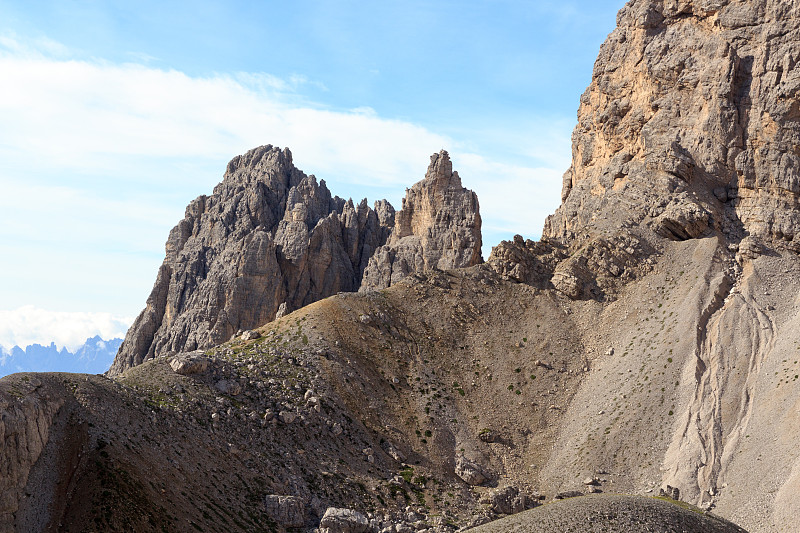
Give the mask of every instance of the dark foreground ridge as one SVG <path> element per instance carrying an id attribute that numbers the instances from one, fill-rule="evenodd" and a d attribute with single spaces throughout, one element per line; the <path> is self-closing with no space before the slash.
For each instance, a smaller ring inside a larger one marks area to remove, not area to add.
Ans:
<path id="1" fill-rule="evenodd" d="M 681 502 L 636 496 L 614 495 L 587 495 L 582 497 L 569 498 L 480 526 L 471 530 L 475 533 L 679 533 L 747 533 L 745 530 L 724 519 L 708 514 Z"/>

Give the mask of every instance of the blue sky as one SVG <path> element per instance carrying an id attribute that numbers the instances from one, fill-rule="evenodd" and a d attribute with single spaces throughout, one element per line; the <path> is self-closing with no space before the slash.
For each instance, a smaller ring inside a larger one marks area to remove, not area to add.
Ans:
<path id="1" fill-rule="evenodd" d="M 0 1 L 0 188 L 0 256 L 4 258 L 0 280 L 0 346 L 53 340 L 71 346 L 96 333 L 107 337 L 124 331 L 131 319 L 142 309 L 153 282 L 169 229 L 181 218 L 186 204 L 197 195 L 210 193 L 230 158 L 262 143 L 291 147 L 297 167 L 326 181 L 335 195 L 373 200 L 386 197 L 397 207 L 405 188 L 423 177 L 430 153 L 448 149 L 465 186 L 478 192 L 484 223 L 484 256 L 500 240 L 516 233 L 538 238 L 544 218 L 558 206 L 562 173 L 568 168 L 578 99 L 589 82 L 598 47 L 612 29 L 622 0 L 377 2 L 174 2 Z"/>

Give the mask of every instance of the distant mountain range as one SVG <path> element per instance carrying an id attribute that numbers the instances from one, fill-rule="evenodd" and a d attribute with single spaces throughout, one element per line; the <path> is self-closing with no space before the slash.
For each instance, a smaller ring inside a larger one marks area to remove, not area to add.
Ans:
<path id="1" fill-rule="evenodd" d="M 23 349 L 15 345 L 10 351 L 0 350 L 0 377 L 19 372 L 70 372 L 95 374 L 105 372 L 110 366 L 123 340 L 118 338 L 107 341 L 98 336 L 90 337 L 74 353 L 65 348 L 58 348 L 53 342 L 49 345 L 32 344 Z"/>

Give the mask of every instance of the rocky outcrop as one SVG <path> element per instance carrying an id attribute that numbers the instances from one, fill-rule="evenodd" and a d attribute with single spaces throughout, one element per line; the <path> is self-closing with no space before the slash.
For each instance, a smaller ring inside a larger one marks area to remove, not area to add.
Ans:
<path id="1" fill-rule="evenodd" d="M 15 518 L 19 511 L 32 469 L 44 451 L 49 439 L 54 419 L 65 402 L 62 398 L 46 390 L 41 389 L 42 383 L 39 378 L 32 375 L 21 380 L 17 388 L 9 393 L 5 391 L 0 392 L 0 440 L 3 444 L 0 448 L 0 514 L 0 530 L 4 533 L 14 531 Z"/>
<path id="2" fill-rule="evenodd" d="M 275 495 L 267 495 L 264 500 L 266 513 L 275 522 L 285 527 L 298 528 L 304 525 L 306 518 L 305 502 L 300 498 L 295 496 Z"/>
<path id="3" fill-rule="evenodd" d="M 369 530 L 369 522 L 364 515 L 355 510 L 331 507 L 327 509 L 320 522 L 320 529 L 326 533 L 363 533 Z"/>
<path id="4" fill-rule="evenodd" d="M 115 374 L 157 355 L 198 349 L 221 343 L 240 330 L 259 326 L 273 319 L 281 307 L 287 312 L 341 291 L 356 291 L 369 258 L 378 247 L 385 243 L 394 220 L 394 208 L 384 200 L 369 208 L 365 200 L 358 204 L 331 195 L 324 182 L 303 173 L 293 165 L 291 151 L 263 145 L 235 158 L 229 163 L 223 180 L 210 196 L 200 196 L 187 207 L 185 217 L 171 232 L 166 245 L 166 255 L 145 308 L 130 329 L 109 373 Z"/>
<path id="5" fill-rule="evenodd" d="M 488 266 L 507 279 L 536 286 L 540 288 L 548 287 L 554 269 L 558 262 L 566 257 L 559 249 L 541 241 L 526 240 L 520 235 L 515 235 L 512 241 L 503 241 L 493 248 L 490 256 L 487 262 Z"/>
<path id="6" fill-rule="evenodd" d="M 443 150 L 432 156 L 425 178 L 407 190 L 401 210 L 397 213 L 394 227 L 387 243 L 376 251 L 370 259 L 363 278 L 362 290 L 386 288 L 414 272 L 435 269 L 449 269 L 473 266 L 482 262 L 481 249 L 481 221 L 477 194 L 463 187 L 458 173 L 453 171 L 448 153 Z"/>
<path id="7" fill-rule="evenodd" d="M 335 293 L 357 291 L 364 284 L 371 288 L 388 286 L 410 273 L 432 268 L 457 268 L 480 263 L 480 219 L 476 194 L 461 187 L 461 182 L 445 151 L 433 155 L 426 179 L 409 189 L 402 211 L 395 216 L 395 210 L 385 199 L 368 208 L 366 199 L 357 204 L 331 195 L 324 182 L 303 173 L 293 165 L 290 151 L 264 145 L 232 160 L 214 194 L 197 198 L 187 207 L 185 217 L 171 232 L 166 245 L 166 255 L 145 308 L 130 329 L 109 372 L 112 376 L 155 356 L 204 349 L 227 340 L 238 331 L 251 329 Z"/>
<path id="8" fill-rule="evenodd" d="M 498 514 L 516 514 L 529 509 L 536 507 L 539 503 L 538 499 L 529 496 L 514 486 L 506 486 L 492 491 L 489 497 L 490 507 L 492 511 Z"/>
<path id="9" fill-rule="evenodd" d="M 563 204 L 546 224 L 545 237 L 581 241 L 588 232 L 613 229 L 615 225 L 653 220 L 655 232 L 674 240 L 696 239 L 713 231 L 735 241 L 747 234 L 799 251 L 800 199 L 800 121 L 797 19 L 800 5 L 780 1 L 702 0 L 633 0 L 619 12 L 618 26 L 600 49 L 591 84 L 581 98 L 577 126 L 573 135 L 573 162 L 563 179 Z"/>
<path id="10" fill-rule="evenodd" d="M 717 235 L 735 246 L 746 235 L 775 247 L 800 251 L 800 180 L 800 107 L 796 20 L 800 13 L 800 6 L 775 1 L 747 2 L 739 0 L 632 0 L 618 14 L 618 25 L 601 48 L 590 85 L 581 97 L 577 125 L 574 131 L 572 165 L 564 175 L 561 206 L 546 220 L 541 243 L 523 250 L 519 243 L 501 243 L 487 262 L 501 274 L 535 285 L 551 284 L 572 298 L 602 297 L 602 279 L 576 259 L 556 273 L 547 247 L 561 248 L 569 258 L 590 243 L 635 233 L 656 247 L 660 239 L 681 241 Z"/>
<path id="11" fill-rule="evenodd" d="M 487 481 L 489 477 L 482 467 L 476 463 L 469 460 L 462 456 L 456 457 L 454 473 L 466 483 L 473 486 L 479 485 Z"/>

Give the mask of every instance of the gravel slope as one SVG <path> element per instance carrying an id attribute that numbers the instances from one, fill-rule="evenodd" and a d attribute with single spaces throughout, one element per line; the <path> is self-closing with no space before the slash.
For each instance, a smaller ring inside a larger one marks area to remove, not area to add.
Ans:
<path id="1" fill-rule="evenodd" d="M 582 497 L 566 499 L 480 526 L 471 530 L 476 533 L 526 533 L 553 532 L 566 533 L 570 532 L 643 533 L 741 533 L 745 530 L 721 518 L 707 514 L 685 505 L 648 497 L 617 495 L 588 495 Z"/>

